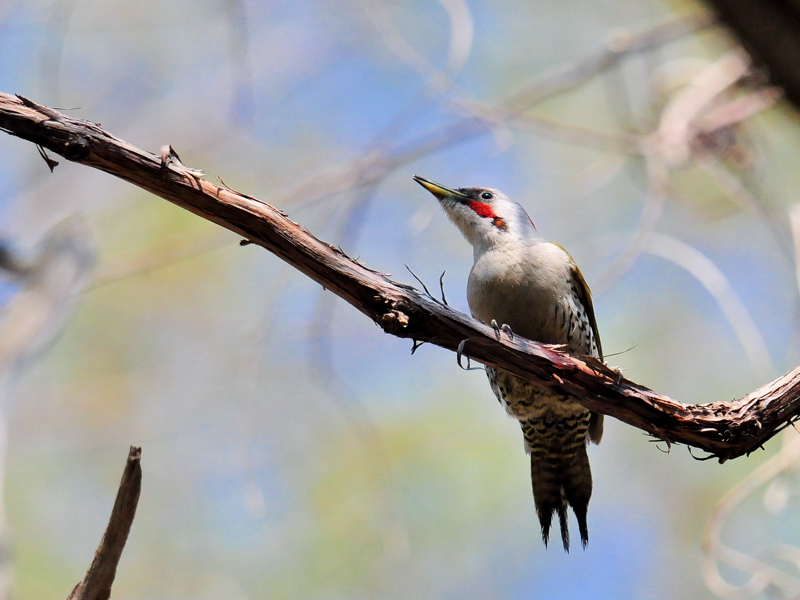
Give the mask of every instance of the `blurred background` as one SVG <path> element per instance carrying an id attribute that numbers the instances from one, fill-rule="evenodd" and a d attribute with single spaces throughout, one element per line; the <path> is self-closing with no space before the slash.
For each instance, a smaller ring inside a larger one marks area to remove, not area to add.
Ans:
<path id="1" fill-rule="evenodd" d="M 590 545 L 570 553 L 541 544 L 520 432 L 497 403 L 482 372 L 459 370 L 453 354 L 425 344 L 412 357 L 410 343 L 385 335 L 362 315 L 258 247 L 238 247 L 238 237 L 108 175 L 63 160 L 52 175 L 33 145 L 0 135 L 0 371 L 3 397 L 0 428 L 0 524 L 5 531 L 0 590 L 21 600 L 64 598 L 84 574 L 107 522 L 130 444 L 143 446 L 143 493 L 113 591 L 113 598 L 201 599 L 300 598 L 791 598 L 800 592 L 800 523 L 794 467 L 800 435 L 790 428 L 756 454 L 721 465 L 609 419 L 602 445 L 590 449 L 595 485 L 589 516 Z M 525 206 L 542 234 L 569 249 L 591 285 L 606 359 L 628 377 L 689 404 L 740 397 L 800 363 L 795 237 L 800 128 L 790 107 L 750 68 L 730 34 L 710 20 L 704 4 L 675 1 L 304 0 L 144 1 L 8 0 L 0 4 L 0 88 L 82 117 L 149 152 L 172 143 L 184 163 L 283 210 L 318 236 L 397 280 L 417 286 L 406 265 L 433 291 L 443 271 L 448 302 L 463 312 L 472 251 L 412 174 L 455 187 L 476 185 L 500 188 Z"/>

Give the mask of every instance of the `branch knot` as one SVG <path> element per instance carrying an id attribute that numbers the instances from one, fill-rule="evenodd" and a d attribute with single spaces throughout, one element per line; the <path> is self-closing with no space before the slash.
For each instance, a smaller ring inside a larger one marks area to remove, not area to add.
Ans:
<path id="1" fill-rule="evenodd" d="M 394 309 L 383 314 L 381 318 L 382 327 L 386 331 L 390 333 L 397 330 L 406 328 L 408 325 L 410 320 L 408 316 L 399 310 Z"/>

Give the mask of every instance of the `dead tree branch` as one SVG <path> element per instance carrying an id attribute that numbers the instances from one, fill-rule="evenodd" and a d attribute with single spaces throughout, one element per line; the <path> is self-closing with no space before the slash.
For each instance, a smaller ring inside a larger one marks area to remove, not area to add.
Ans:
<path id="1" fill-rule="evenodd" d="M 99 125 L 70 117 L 20 97 L 0 93 L 0 128 L 70 160 L 102 170 L 154 193 L 269 250 L 364 313 L 387 333 L 418 342 L 427 342 L 463 354 L 486 365 L 501 368 L 533 382 L 553 387 L 571 396 L 591 410 L 607 414 L 670 443 L 683 443 L 703 449 L 724 461 L 754 451 L 800 415 L 800 367 L 736 401 L 689 406 L 634 383 L 595 359 L 571 357 L 548 346 L 519 338 L 497 340 L 493 329 L 426 297 L 409 286 L 399 284 L 349 258 L 344 253 L 318 239 L 273 206 L 203 179 L 197 171 L 184 167 L 169 147 L 157 155 L 141 150 L 107 133 Z"/>
<path id="2" fill-rule="evenodd" d="M 96 551 L 95 556 L 83 580 L 76 585 L 67 600 L 105 600 L 109 599 L 117 567 L 135 515 L 141 489 L 141 448 L 131 447 L 110 519 L 106 530 Z"/>
<path id="3" fill-rule="evenodd" d="M 770 80 L 784 89 L 787 98 L 796 108 L 800 109 L 800 39 L 800 10 L 796 3 L 782 0 L 760 0 L 756 3 L 745 0 L 707 0 L 707 4 L 713 6 L 724 24 L 730 27 L 743 45 L 766 71 Z"/>

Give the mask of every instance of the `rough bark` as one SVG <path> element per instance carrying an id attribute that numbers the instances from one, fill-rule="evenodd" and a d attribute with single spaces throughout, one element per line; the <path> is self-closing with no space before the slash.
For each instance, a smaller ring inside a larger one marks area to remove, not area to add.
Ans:
<path id="1" fill-rule="evenodd" d="M 110 519 L 106 530 L 97 549 L 93 560 L 83 580 L 76 585 L 67 600 L 108 600 L 116 572 L 136 511 L 141 489 L 141 448 L 131 447 Z"/>
<path id="2" fill-rule="evenodd" d="M 701 405 L 685 405 L 626 379 L 596 359 L 572 357 L 546 345 L 503 334 L 499 340 L 492 329 L 409 287 L 395 282 L 353 260 L 338 249 L 318 239 L 279 210 L 262 201 L 205 180 L 198 173 L 182 165 L 170 147 L 163 148 L 160 156 L 139 149 L 104 131 L 99 125 L 70 117 L 20 97 L 0 93 L 0 129 L 34 143 L 69 160 L 96 168 L 139 186 L 175 204 L 243 236 L 248 241 L 264 247 L 361 311 L 389 334 L 439 346 L 535 382 L 558 388 L 591 410 L 610 415 L 669 443 L 684 443 L 704 450 L 724 461 L 754 451 L 800 415 L 800 367 L 740 399 Z"/>

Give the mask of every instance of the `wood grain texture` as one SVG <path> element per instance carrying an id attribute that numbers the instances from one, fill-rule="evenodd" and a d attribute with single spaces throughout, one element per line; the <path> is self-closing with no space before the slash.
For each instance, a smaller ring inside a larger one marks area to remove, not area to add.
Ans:
<path id="1" fill-rule="evenodd" d="M 78 583 L 66 600 L 108 600 L 115 577 L 118 564 L 125 546 L 136 511 L 140 495 L 142 474 L 141 467 L 141 447 L 131 447 L 108 525 L 90 566 L 82 581 Z"/>
<path id="2" fill-rule="evenodd" d="M 609 415 L 669 443 L 684 443 L 704 450 L 723 461 L 753 452 L 800 415 L 800 367 L 736 401 L 694 405 L 684 404 L 628 380 L 596 359 L 571 357 L 551 347 L 516 337 L 510 339 L 505 334 L 498 340 L 493 329 L 375 271 L 369 269 L 314 236 L 270 204 L 210 182 L 182 165 L 166 146 L 159 156 L 139 149 L 109 134 L 96 124 L 75 119 L 25 99 L 0 93 L 0 127 L 10 134 L 32 142 L 71 161 L 94 167 L 134 184 L 223 227 L 267 249 L 361 311 L 386 332 L 397 337 L 430 343 L 462 354 L 484 364 L 503 369 L 528 380 L 542 382 L 572 396 L 590 410 Z"/>

